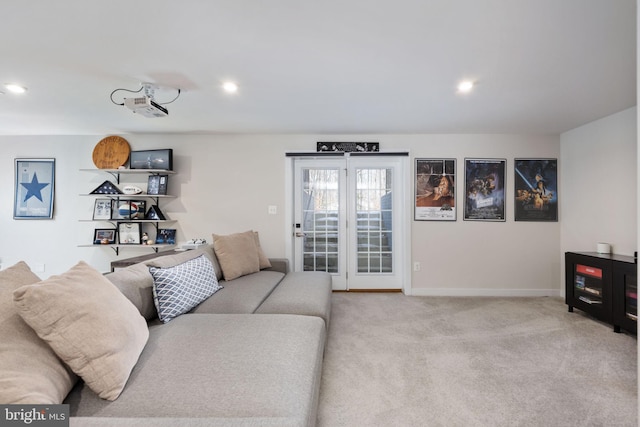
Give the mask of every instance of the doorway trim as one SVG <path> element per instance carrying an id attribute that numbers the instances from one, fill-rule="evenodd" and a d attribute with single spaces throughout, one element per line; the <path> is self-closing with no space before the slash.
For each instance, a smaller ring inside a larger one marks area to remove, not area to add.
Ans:
<path id="1" fill-rule="evenodd" d="M 291 268 L 293 268 L 294 250 L 293 240 L 294 228 L 294 160 L 299 159 L 313 159 L 342 158 L 351 156 L 364 157 L 368 156 L 375 157 L 394 156 L 407 157 L 402 166 L 401 186 L 402 192 L 401 196 L 405 207 L 404 212 L 404 221 L 400 221 L 400 227 L 398 231 L 401 237 L 401 244 L 404 255 L 404 261 L 397 264 L 402 276 L 402 292 L 406 295 L 412 295 L 412 278 L 411 261 L 412 257 L 411 246 L 411 227 L 413 220 L 413 209 L 411 204 L 412 186 L 410 156 L 409 151 L 402 150 L 394 152 L 374 152 L 370 153 L 356 152 L 352 153 L 336 152 L 323 152 L 319 153 L 311 152 L 285 152 L 285 204 L 284 215 L 285 225 L 284 229 L 285 249 L 285 256 L 289 260 Z"/>

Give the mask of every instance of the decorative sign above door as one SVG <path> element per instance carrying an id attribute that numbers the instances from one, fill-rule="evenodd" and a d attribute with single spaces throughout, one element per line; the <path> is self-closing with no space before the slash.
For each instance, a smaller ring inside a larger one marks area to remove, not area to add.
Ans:
<path id="1" fill-rule="evenodd" d="M 379 152 L 379 142 L 317 142 L 317 152 L 329 152 L 333 151 L 344 152 Z"/>

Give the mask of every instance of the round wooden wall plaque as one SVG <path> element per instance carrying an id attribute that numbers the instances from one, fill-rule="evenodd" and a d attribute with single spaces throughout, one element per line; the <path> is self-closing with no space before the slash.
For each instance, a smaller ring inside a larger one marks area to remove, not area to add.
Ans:
<path id="1" fill-rule="evenodd" d="M 108 136 L 99 141 L 93 151 L 93 161 L 96 167 L 100 169 L 116 169 L 126 164 L 130 154 L 130 147 L 128 142 L 123 138 L 119 136 Z"/>

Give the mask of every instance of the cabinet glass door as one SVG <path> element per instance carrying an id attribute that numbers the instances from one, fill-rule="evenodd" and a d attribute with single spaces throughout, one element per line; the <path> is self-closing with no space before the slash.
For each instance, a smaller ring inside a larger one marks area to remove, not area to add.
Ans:
<path id="1" fill-rule="evenodd" d="M 634 321 L 637 321 L 637 276 L 625 275 L 625 311 L 626 317 Z"/>
<path id="2" fill-rule="evenodd" d="M 575 269 L 575 279 L 574 288 L 577 299 L 591 305 L 597 305 L 602 304 L 602 294 L 603 290 L 602 269 L 580 264 L 576 264 Z"/>

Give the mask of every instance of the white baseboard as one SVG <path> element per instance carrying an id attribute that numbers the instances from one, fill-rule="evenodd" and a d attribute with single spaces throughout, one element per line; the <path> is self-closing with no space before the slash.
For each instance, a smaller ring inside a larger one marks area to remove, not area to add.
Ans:
<path id="1" fill-rule="evenodd" d="M 449 296 L 472 297 L 560 297 L 562 292 L 558 289 L 484 289 L 462 288 L 412 288 L 406 295 L 419 296 Z"/>

